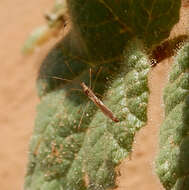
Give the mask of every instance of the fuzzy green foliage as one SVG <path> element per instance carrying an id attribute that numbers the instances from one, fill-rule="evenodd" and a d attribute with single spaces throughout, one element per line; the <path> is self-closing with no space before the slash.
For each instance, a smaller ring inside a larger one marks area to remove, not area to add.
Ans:
<path id="1" fill-rule="evenodd" d="M 146 113 L 148 96 L 147 78 L 147 74 L 149 70 L 149 64 L 145 55 L 142 51 L 133 44 L 124 54 L 124 60 L 119 63 L 112 62 L 109 67 L 101 67 L 101 73 L 98 68 L 92 71 L 94 76 L 92 82 L 95 86 L 94 91 L 102 96 L 105 104 L 116 114 L 120 121 L 116 123 L 107 118 L 94 104 L 88 100 L 88 97 L 81 92 L 74 91 L 72 88 L 80 88 L 80 80 L 89 83 L 89 74 L 87 64 L 85 69 L 75 79 L 74 76 L 72 82 L 62 83 L 56 86 L 56 90 L 50 92 L 42 98 L 41 102 L 38 108 L 38 114 L 36 122 L 36 127 L 31 141 L 30 152 L 30 161 L 26 178 L 25 189 L 44 189 L 48 190 L 55 189 L 77 190 L 86 189 L 104 189 L 115 186 L 115 176 L 116 178 L 115 168 L 120 162 L 124 158 L 130 153 L 135 133 L 146 123 L 147 119 Z M 80 126 L 79 125 L 82 115 L 82 110 L 86 110 Z"/>
<path id="2" fill-rule="evenodd" d="M 138 1 L 122 0 L 118 1 L 108 0 L 68 0 L 68 10 L 71 18 L 72 28 L 70 32 L 62 41 L 53 48 L 44 61 L 40 69 L 37 85 L 41 102 L 38 108 L 38 112 L 36 124 L 30 145 L 29 161 L 24 190 L 103 190 L 115 187 L 116 175 L 115 168 L 122 160 L 128 156 L 132 149 L 132 145 L 135 133 L 147 123 L 147 111 L 148 93 L 147 76 L 149 69 L 149 64 L 147 56 L 144 52 L 147 43 L 148 48 L 161 41 L 168 36 L 171 28 L 178 20 L 180 4 L 180 0 L 170 0 Z M 91 81 L 93 92 L 101 98 L 107 107 L 110 108 L 119 120 L 118 124 L 106 117 L 82 91 L 81 86 L 81 81 L 90 86 Z M 90 80 L 89 68 L 92 70 L 92 80 Z M 58 80 L 52 77 L 58 77 L 64 80 Z"/>
<path id="3" fill-rule="evenodd" d="M 173 65 L 169 78 L 169 82 L 166 87 L 164 93 L 165 115 L 165 119 L 161 127 L 160 134 L 160 151 L 156 163 L 157 172 L 159 176 L 162 183 L 167 190 L 173 189 L 174 190 L 188 190 L 189 186 L 189 176 L 188 178 L 189 169 L 188 165 L 189 159 L 189 122 L 189 43 L 187 43 L 178 53 Z"/>
<path id="4" fill-rule="evenodd" d="M 148 47 L 157 44 L 161 41 L 169 36 L 170 31 L 173 26 L 179 19 L 179 10 L 181 2 L 180 0 L 132 0 L 92 0 L 88 1 L 84 0 L 69 0 L 68 5 L 69 11 L 73 25 L 75 31 L 80 34 L 81 41 L 83 42 L 83 48 L 86 52 L 89 60 L 95 61 L 100 64 L 104 61 L 107 62 L 107 59 L 118 59 L 122 55 L 122 51 L 126 44 L 131 38 L 136 36 L 144 41 Z"/>

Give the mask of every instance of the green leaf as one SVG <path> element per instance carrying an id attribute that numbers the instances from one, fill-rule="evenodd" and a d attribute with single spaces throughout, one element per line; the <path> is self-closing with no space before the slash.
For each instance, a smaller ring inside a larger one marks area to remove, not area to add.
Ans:
<path id="1" fill-rule="evenodd" d="M 88 65 L 84 68 L 81 63 L 77 65 L 83 71 L 74 77 L 73 75 L 74 65 L 68 63 L 71 70 L 62 70 L 63 64 L 67 68 L 65 61 L 61 64 L 47 63 L 50 68 L 57 67 L 57 71 L 73 76 L 72 82 L 59 81 L 57 85 L 52 85 L 55 89 L 43 95 L 38 110 L 35 130 L 30 145 L 29 161 L 25 185 L 25 189 L 36 190 L 40 189 L 55 190 L 63 189 L 70 190 L 89 190 L 100 189 L 104 190 L 115 186 L 116 175 L 115 168 L 124 158 L 128 156 L 132 149 L 132 145 L 135 133 L 146 123 L 147 119 L 146 113 L 147 107 L 148 95 L 147 76 L 149 69 L 149 64 L 146 55 L 141 51 L 142 47 L 138 41 L 132 41 L 130 46 L 124 51 L 124 59 L 120 62 L 115 62 L 109 63 L 109 67 L 101 66 L 99 72 L 99 67 L 92 67 L 92 85 L 95 85 L 93 90 L 97 95 L 100 94 L 105 104 L 116 116 L 120 121 L 117 123 L 113 122 L 110 118 L 106 117 L 83 92 L 75 91 L 71 89 L 80 87 L 81 80 L 89 86 L 89 78 Z M 44 80 L 45 73 L 43 73 L 43 78 L 39 79 L 39 86 L 43 85 L 51 79 Z M 57 46 L 50 55 L 53 56 L 58 49 Z M 82 110 L 85 110 L 84 116 L 82 118 Z"/>
<path id="2" fill-rule="evenodd" d="M 104 190 L 115 187 L 116 177 L 117 175 L 115 169 L 120 163 L 125 158 L 130 154 L 135 133 L 146 124 L 147 118 L 148 87 L 147 82 L 147 75 L 150 67 L 148 61 L 146 53 L 142 50 L 149 48 L 155 44 L 159 43 L 169 35 L 170 30 L 178 20 L 180 4 L 180 0 L 167 0 L 141 1 L 121 0 L 117 1 L 113 0 L 69 0 L 67 2 L 72 25 L 71 30 L 67 35 L 48 55 L 41 66 L 37 83 L 39 96 L 41 97 L 41 102 L 38 108 L 38 112 L 34 132 L 31 140 L 30 147 L 29 161 L 25 184 L 25 190 Z M 89 88 L 91 83 L 94 92 L 114 114 L 120 121 L 116 123 L 102 113 L 86 95 L 82 91 L 81 82 L 84 82 Z M 56 80 L 57 77 L 62 78 L 62 80 Z M 90 78 L 90 69 L 93 72 Z"/>
<path id="3" fill-rule="evenodd" d="M 165 119 L 161 127 L 160 134 L 160 151 L 156 161 L 156 169 L 161 181 L 166 189 L 168 190 L 172 189 L 177 190 L 187 190 L 189 186 L 188 180 L 189 168 L 188 164 L 189 158 L 189 135 L 188 137 L 189 131 L 189 42 L 178 52 L 177 58 L 176 56 L 169 78 L 169 82 L 166 87 L 164 93 L 165 115 Z"/>
<path id="4" fill-rule="evenodd" d="M 131 0 L 92 0 L 88 1 L 84 0 L 69 0 L 67 2 L 73 26 L 74 31 L 77 31 L 80 37 L 87 55 L 86 59 L 95 61 L 99 64 L 105 60 L 115 59 L 119 59 L 125 46 L 131 38 L 139 38 L 144 41 L 148 47 L 159 44 L 163 40 L 168 37 L 171 29 L 179 19 L 179 12 L 181 1 L 179 0 Z"/>

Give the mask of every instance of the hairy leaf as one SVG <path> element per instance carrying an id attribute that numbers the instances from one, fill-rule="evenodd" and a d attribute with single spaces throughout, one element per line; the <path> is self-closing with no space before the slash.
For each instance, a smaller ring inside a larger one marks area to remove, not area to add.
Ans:
<path id="1" fill-rule="evenodd" d="M 147 121 L 146 113 L 148 97 L 147 76 L 149 69 L 149 64 L 145 55 L 139 47 L 136 42 L 132 42 L 130 47 L 124 53 L 124 58 L 121 63 L 112 62 L 109 67 L 92 68 L 92 85 L 95 85 L 93 90 L 97 95 L 100 94 L 106 106 L 110 108 L 119 120 L 118 123 L 113 122 L 110 118 L 106 117 L 88 98 L 83 92 L 74 91 L 73 88 L 80 88 L 80 82 L 82 81 L 89 85 L 89 73 L 87 67 L 75 78 L 70 82 L 63 82 L 58 85 L 54 91 L 51 91 L 42 97 L 40 105 L 38 107 L 38 115 L 36 121 L 36 125 L 30 147 L 30 160 L 26 178 L 25 189 L 35 190 L 40 189 L 57 190 L 61 189 L 72 190 L 94 189 L 103 190 L 111 187 L 115 187 L 115 182 L 116 176 L 115 167 L 131 152 L 134 135 Z M 70 63 L 70 69 L 74 69 Z M 56 47 L 54 51 L 59 51 Z M 71 75 L 71 71 L 67 71 Z M 58 66 L 62 67 L 62 65 L 55 65 Z"/>
<path id="2" fill-rule="evenodd" d="M 189 160 L 189 135 L 188 137 L 189 131 L 189 42 L 179 51 L 177 56 L 172 67 L 172 70 L 169 77 L 169 83 L 168 83 L 164 93 L 165 115 L 165 119 L 161 127 L 160 134 L 160 151 L 156 163 L 157 172 L 164 187 L 168 190 L 172 189 L 177 190 L 188 190 L 189 184 L 188 182 L 189 180 L 188 176 L 189 172 L 188 162 Z"/>
<path id="3" fill-rule="evenodd" d="M 38 112 L 36 124 L 30 145 L 29 163 L 25 183 L 25 190 L 104 190 L 115 187 L 116 175 L 115 168 L 131 152 L 134 135 L 142 126 L 146 124 L 147 118 L 146 113 L 148 97 L 147 75 L 149 70 L 149 65 L 146 54 L 143 51 L 147 45 L 148 48 L 159 43 L 168 36 L 171 28 L 178 20 L 180 4 L 180 0 L 115 0 L 67 0 L 71 23 L 72 25 L 71 30 L 65 38 L 50 52 L 41 66 L 37 84 L 41 102 L 38 108 Z M 95 93 L 115 115 L 120 121 L 116 123 L 102 113 L 94 104 L 83 92 L 81 86 L 81 82 L 84 82 L 89 88 L 92 83 L 92 89 Z M 56 80 L 60 78 L 63 80 Z"/>
<path id="4" fill-rule="evenodd" d="M 173 26 L 179 19 L 179 12 L 181 1 L 179 0 L 92 0 L 88 1 L 84 0 L 68 0 L 67 2 L 74 30 L 79 34 L 85 51 L 89 60 L 95 61 L 99 64 L 110 59 L 119 59 L 125 46 L 131 38 L 136 37 L 142 39 L 149 48 L 153 45 L 158 44 L 163 40 L 169 36 L 170 31 Z"/>

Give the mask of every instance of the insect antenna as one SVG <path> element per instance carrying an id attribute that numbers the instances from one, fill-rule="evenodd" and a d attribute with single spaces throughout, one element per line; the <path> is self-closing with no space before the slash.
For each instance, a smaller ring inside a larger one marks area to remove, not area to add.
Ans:
<path id="1" fill-rule="evenodd" d="M 59 80 L 64 81 L 71 83 L 73 80 L 66 79 L 59 77 L 54 76 L 52 77 L 51 78 Z M 71 88 L 70 87 L 70 91 L 74 90 L 72 91 L 78 91 L 82 92 L 82 90 L 81 89 Z"/>
<path id="2" fill-rule="evenodd" d="M 53 76 L 53 77 L 51 78 L 56 79 L 68 82 L 72 82 L 72 80 L 66 79 L 64 79 L 60 77 Z"/>

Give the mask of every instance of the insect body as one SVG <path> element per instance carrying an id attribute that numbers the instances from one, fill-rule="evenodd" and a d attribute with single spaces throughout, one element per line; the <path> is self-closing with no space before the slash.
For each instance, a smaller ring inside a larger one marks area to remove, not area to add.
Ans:
<path id="1" fill-rule="evenodd" d="M 98 107 L 99 107 L 99 108 L 104 114 L 115 122 L 119 122 L 120 121 L 116 118 L 111 110 L 105 106 L 103 102 L 98 98 L 96 96 L 90 88 L 86 86 L 86 85 L 83 81 L 81 84 L 81 88 L 82 87 L 84 92 L 94 104 Z"/>
<path id="2" fill-rule="evenodd" d="M 91 88 L 88 87 L 85 83 L 81 81 L 80 86 L 81 84 L 82 89 L 85 94 L 104 114 L 105 115 L 113 121 L 115 122 L 119 122 L 118 118 L 116 118 L 111 110 L 97 97 L 94 93 Z M 81 123 L 85 112 L 85 110 L 82 114 L 78 127 L 79 129 L 81 124 Z M 65 81 L 71 82 L 70 80 L 64 79 L 57 77 L 53 77 L 53 78 Z M 91 80 L 91 68 L 90 70 L 90 82 Z M 97 77 L 100 72 L 101 70 L 101 68 L 98 72 Z M 74 72 L 72 71 L 71 71 L 72 73 Z M 91 84 L 90 85 L 91 87 Z"/>

